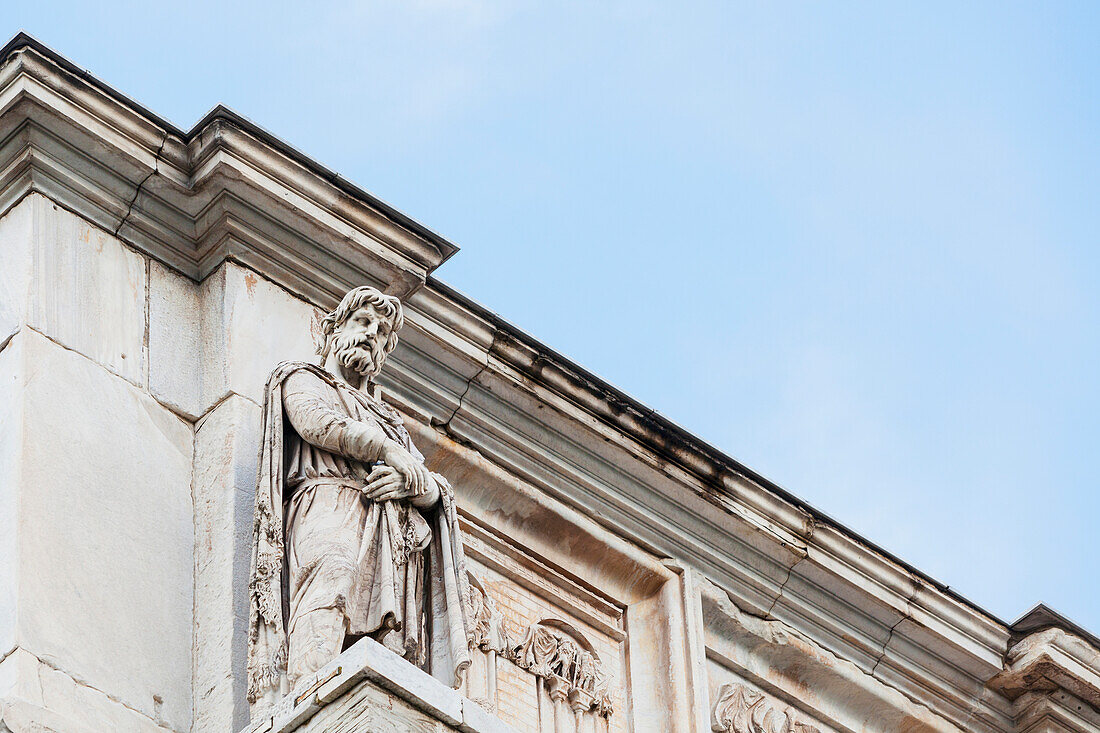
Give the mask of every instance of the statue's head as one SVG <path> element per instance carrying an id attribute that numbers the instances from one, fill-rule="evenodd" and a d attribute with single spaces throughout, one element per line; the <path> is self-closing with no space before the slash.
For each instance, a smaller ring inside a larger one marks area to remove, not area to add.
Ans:
<path id="1" fill-rule="evenodd" d="M 387 295 L 372 287 L 362 286 L 348 292 L 334 311 L 328 314 L 322 321 L 322 343 L 319 350 L 323 362 L 330 354 L 342 365 L 368 378 L 375 376 L 380 372 L 386 358 L 398 343 L 398 332 L 403 324 L 403 314 L 400 302 L 396 297 Z"/>

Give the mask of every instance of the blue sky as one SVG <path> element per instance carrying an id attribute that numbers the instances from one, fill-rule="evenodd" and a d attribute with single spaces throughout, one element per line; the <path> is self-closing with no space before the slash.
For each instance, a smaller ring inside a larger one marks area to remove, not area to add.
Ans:
<path id="1" fill-rule="evenodd" d="M 752 3 L 407 0 L 390 3 L 15 3 L 4 10 L 5 37 L 23 28 L 103 80 L 186 129 L 216 103 L 225 103 L 463 247 L 436 275 L 851 527 L 1010 622 L 1040 599 L 1099 632 L 1096 446 L 1100 437 L 1100 173 L 1100 5 L 1093 3 Z"/>

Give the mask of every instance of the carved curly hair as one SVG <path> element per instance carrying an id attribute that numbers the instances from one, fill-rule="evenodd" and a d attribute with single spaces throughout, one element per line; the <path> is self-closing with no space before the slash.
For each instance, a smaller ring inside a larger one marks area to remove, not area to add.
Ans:
<path id="1" fill-rule="evenodd" d="M 316 352 L 324 359 L 328 354 L 333 334 L 355 311 L 367 305 L 373 305 L 378 312 L 389 320 L 391 326 L 390 333 L 384 348 L 386 354 L 390 353 L 398 344 L 398 332 L 403 325 L 403 310 L 400 301 L 397 297 L 384 294 L 375 288 L 368 286 L 360 286 L 348 292 L 334 311 L 326 315 L 321 322 L 322 339 Z"/>

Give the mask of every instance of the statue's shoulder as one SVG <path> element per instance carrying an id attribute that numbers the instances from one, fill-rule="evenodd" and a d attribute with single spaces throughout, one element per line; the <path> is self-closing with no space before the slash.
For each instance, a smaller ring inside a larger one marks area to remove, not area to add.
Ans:
<path id="1" fill-rule="evenodd" d="M 275 367 L 268 379 L 267 386 L 268 391 L 281 384 L 293 375 L 310 375 L 330 386 L 335 387 L 334 379 L 331 374 L 316 364 L 302 361 L 283 361 Z"/>

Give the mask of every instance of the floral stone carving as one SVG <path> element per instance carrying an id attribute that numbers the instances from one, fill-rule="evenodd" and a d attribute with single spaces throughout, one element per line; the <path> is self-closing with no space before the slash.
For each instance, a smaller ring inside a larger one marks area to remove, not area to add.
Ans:
<path id="1" fill-rule="evenodd" d="M 792 709 L 765 695 L 738 684 L 725 684 L 719 690 L 719 695 L 712 712 L 712 730 L 718 733 L 821 733 L 819 728 L 797 720 L 797 713 Z"/>
<path id="2" fill-rule="evenodd" d="M 511 644 L 503 617 L 492 598 L 485 590 L 480 580 L 474 573 L 468 571 L 469 589 L 467 608 L 467 616 L 472 626 L 470 641 L 471 647 L 493 652 L 507 657 Z"/>
<path id="3" fill-rule="evenodd" d="M 577 712 L 595 711 L 599 716 L 608 717 L 613 711 L 608 678 L 599 659 L 593 651 L 584 647 L 568 635 L 541 624 L 533 624 L 528 630 L 522 640 L 511 648 L 511 658 L 520 667 L 545 680 L 552 699 L 568 700 L 570 707 Z"/>

